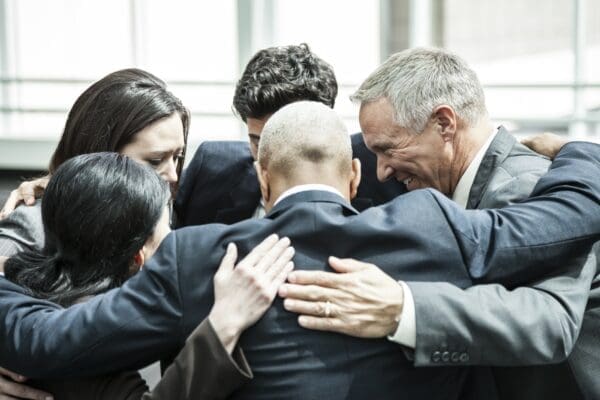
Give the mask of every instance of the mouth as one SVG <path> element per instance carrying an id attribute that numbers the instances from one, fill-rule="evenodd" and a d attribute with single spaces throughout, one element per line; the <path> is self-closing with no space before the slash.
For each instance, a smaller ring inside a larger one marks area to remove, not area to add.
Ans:
<path id="1" fill-rule="evenodd" d="M 406 185 L 408 185 L 412 182 L 413 178 L 411 177 L 410 177 L 408 178 L 407 178 L 401 181 Z"/>

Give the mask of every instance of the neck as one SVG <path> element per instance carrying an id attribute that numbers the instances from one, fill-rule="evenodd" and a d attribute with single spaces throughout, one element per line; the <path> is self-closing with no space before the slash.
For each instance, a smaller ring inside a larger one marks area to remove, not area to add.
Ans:
<path id="1" fill-rule="evenodd" d="M 350 201 L 350 189 L 348 183 L 341 182 L 340 177 L 329 177 L 325 175 L 321 175 L 303 174 L 302 176 L 290 178 L 276 177 L 271 180 L 269 197 L 268 201 L 265 201 L 265 210 L 268 212 L 283 193 L 292 188 L 297 186 L 309 184 L 320 184 L 329 186 L 339 191 L 346 200 Z"/>
<path id="2" fill-rule="evenodd" d="M 465 127 L 457 132 L 453 143 L 454 151 L 454 156 L 451 167 L 451 182 L 449 194 L 453 193 L 459 181 L 477 154 L 489 138 L 493 131 L 493 126 L 489 120 L 486 118 L 481 120 L 476 124 L 469 127 Z"/>

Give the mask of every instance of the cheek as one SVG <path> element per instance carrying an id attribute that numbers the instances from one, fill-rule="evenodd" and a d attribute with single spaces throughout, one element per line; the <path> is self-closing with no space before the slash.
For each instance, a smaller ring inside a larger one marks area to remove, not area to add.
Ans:
<path id="1" fill-rule="evenodd" d="M 258 145 L 253 143 L 250 143 L 250 149 L 252 156 L 254 160 L 257 160 L 258 149 Z"/>

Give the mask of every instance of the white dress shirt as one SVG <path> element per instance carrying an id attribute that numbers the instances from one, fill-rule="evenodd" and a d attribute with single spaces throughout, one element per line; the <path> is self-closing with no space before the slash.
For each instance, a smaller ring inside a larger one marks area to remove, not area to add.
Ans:
<path id="1" fill-rule="evenodd" d="M 305 191 L 319 190 L 323 191 L 327 191 L 338 195 L 343 198 L 343 195 L 336 189 L 330 186 L 322 184 L 305 184 L 301 185 L 298 185 L 291 188 L 282 193 L 279 198 L 275 201 L 274 205 L 275 205 L 285 198 L 297 193 Z M 266 214 L 264 200 L 261 198 L 258 206 L 254 212 L 252 218 L 263 218 Z"/>
<path id="2" fill-rule="evenodd" d="M 403 288 L 404 296 L 404 304 L 399 323 L 397 329 L 393 335 L 388 336 L 388 339 L 410 348 L 414 349 L 416 346 L 416 322 L 414 301 L 412 293 L 408 285 L 402 281 L 399 282 Z M 466 208 L 471 188 L 484 156 L 496 135 L 498 131 L 496 128 L 477 153 L 461 177 L 452 196 L 452 200 L 459 204 L 462 208 Z"/>
<path id="3" fill-rule="evenodd" d="M 301 184 L 303 185 L 298 185 L 291 188 L 283 192 L 275 202 L 273 206 L 277 205 L 280 202 L 285 198 L 290 196 L 294 194 L 306 191 L 312 191 L 317 190 L 330 192 L 339 195 L 344 200 L 344 196 L 337 189 L 331 186 L 323 184 Z"/>

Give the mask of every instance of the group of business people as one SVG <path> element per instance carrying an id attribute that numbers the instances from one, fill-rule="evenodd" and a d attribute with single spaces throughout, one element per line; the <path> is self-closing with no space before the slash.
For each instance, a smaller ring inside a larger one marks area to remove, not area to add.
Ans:
<path id="1" fill-rule="evenodd" d="M 52 177 L 21 185 L 7 206 L 45 188 L 44 199 L 32 207 L 21 206 L 0 221 L 0 245 L 7 279 L 0 280 L 1 364 L 7 376 L 36 378 L 30 384 L 62 398 L 160 398 L 418 398 L 596 398 L 600 392 L 596 376 L 600 362 L 595 336 L 599 328 L 598 279 L 594 242 L 600 238 L 600 147 L 590 143 L 569 143 L 547 136 L 543 144 L 546 158 L 517 142 L 504 128 L 491 126 L 480 82 L 460 57 L 439 49 L 412 49 L 393 55 L 367 78 L 352 97 L 359 103 L 362 133 L 350 136 L 333 109 L 338 88 L 332 68 L 303 45 L 264 49 L 251 59 L 237 85 L 232 105 L 248 128 L 249 142 L 204 142 L 182 174 L 190 113 L 159 79 L 141 70 L 120 70 L 93 84 L 74 104 L 49 169 Z M 167 370 L 158 386 L 150 393 L 134 371 L 159 358 Z M 3 378 L 4 395 L 16 397 L 23 391 L 44 397 L 46 393 Z M 174 196 L 174 231 L 169 234 L 170 197 Z M 246 257 L 235 266 L 238 252 Z"/>

